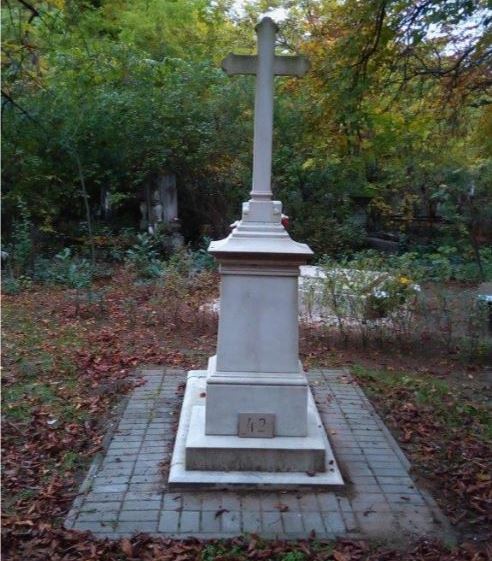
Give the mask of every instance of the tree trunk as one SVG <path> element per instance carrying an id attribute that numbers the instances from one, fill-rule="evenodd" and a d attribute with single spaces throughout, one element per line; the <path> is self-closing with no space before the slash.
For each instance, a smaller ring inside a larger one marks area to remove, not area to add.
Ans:
<path id="1" fill-rule="evenodd" d="M 91 256 L 91 265 L 92 271 L 94 271 L 95 265 L 95 246 L 93 237 L 92 222 L 90 213 L 89 198 L 88 193 L 86 187 L 85 180 L 81 163 L 78 153 L 74 152 L 74 156 L 76 160 L 77 164 L 79 179 L 82 191 L 82 195 L 84 202 L 87 223 L 88 229 L 90 250 Z"/>

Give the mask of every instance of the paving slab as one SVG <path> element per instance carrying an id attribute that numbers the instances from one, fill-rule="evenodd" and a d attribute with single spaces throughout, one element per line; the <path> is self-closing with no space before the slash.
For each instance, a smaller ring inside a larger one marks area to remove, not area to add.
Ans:
<path id="1" fill-rule="evenodd" d="M 286 539 L 306 538 L 310 535 L 326 539 L 342 536 L 349 538 L 425 537 L 452 538 L 449 524 L 427 491 L 420 488 L 410 473 L 410 463 L 360 388 L 345 370 L 316 370 L 308 373 L 312 393 L 335 456 L 341 468 L 346 484 L 344 490 L 330 491 L 318 489 L 237 491 L 222 489 L 178 492 L 168 489 L 167 475 L 181 402 L 186 373 L 179 370 L 160 368 L 140 371 L 146 382 L 134 389 L 112 434 L 108 434 L 106 450 L 94 460 L 65 521 L 65 527 L 91 532 L 100 537 L 116 539 L 142 531 L 158 536 L 180 538 L 192 536 L 203 538 L 225 538 L 253 532 L 262 536 Z"/>

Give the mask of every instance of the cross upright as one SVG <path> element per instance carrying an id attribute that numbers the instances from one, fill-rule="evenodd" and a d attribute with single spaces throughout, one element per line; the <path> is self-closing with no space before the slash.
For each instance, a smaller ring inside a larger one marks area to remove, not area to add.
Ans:
<path id="1" fill-rule="evenodd" d="M 271 184 L 273 109 L 274 85 L 274 75 L 291 76 L 303 76 L 309 68 L 309 64 L 306 58 L 301 56 L 276 56 L 274 52 L 275 48 L 275 38 L 278 28 L 274 21 L 268 17 L 264 17 L 256 27 L 257 36 L 258 54 L 254 56 L 229 54 L 222 63 L 223 70 L 229 75 L 243 74 L 256 75 L 255 112 L 254 131 L 253 168 L 253 181 L 251 195 L 252 201 L 270 201 L 272 197 Z"/>

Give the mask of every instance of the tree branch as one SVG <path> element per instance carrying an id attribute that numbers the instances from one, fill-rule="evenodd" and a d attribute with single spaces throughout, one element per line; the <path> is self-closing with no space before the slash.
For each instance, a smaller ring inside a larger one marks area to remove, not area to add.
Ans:
<path id="1" fill-rule="evenodd" d="M 9 103 L 14 107 L 19 110 L 22 114 L 42 129 L 46 131 L 41 123 L 35 118 L 25 109 L 20 105 L 6 92 L 2 88 L 1 95 L 5 101 L 2 105 L 2 113 L 7 102 Z"/>
<path id="2" fill-rule="evenodd" d="M 40 17 L 40 13 L 35 7 L 30 4 L 25 0 L 17 0 L 17 1 L 31 12 L 31 16 L 29 18 L 28 23 L 31 23 L 32 21 L 35 17 Z"/>

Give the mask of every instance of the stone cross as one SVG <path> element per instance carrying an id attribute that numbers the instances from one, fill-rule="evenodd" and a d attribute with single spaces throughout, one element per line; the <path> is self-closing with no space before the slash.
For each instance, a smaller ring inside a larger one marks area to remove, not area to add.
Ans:
<path id="1" fill-rule="evenodd" d="M 256 78 L 253 184 L 251 199 L 243 204 L 241 219 L 227 238 L 210 243 L 209 252 L 218 260 L 221 279 L 219 324 L 216 356 L 210 357 L 207 371 L 193 371 L 189 373 L 169 477 L 170 487 L 233 485 L 274 488 L 308 486 L 342 486 L 343 482 L 301 364 L 299 360 L 298 289 L 299 266 L 304 265 L 313 253 L 307 245 L 294 241 L 281 223 L 281 202 L 272 200 L 270 181 L 272 156 L 273 84 L 275 75 L 302 76 L 309 66 L 303 57 L 279 57 L 274 52 L 277 27 L 271 19 L 265 17 L 256 28 L 258 36 L 258 54 L 254 56 L 229 55 L 222 64 L 227 74 L 254 74 Z"/>
<path id="2" fill-rule="evenodd" d="M 273 82 L 275 75 L 288 76 L 303 76 L 309 68 L 308 60 L 301 56 L 276 56 L 274 52 L 275 48 L 275 38 L 278 28 L 271 18 L 265 17 L 256 27 L 258 48 L 258 54 L 253 56 L 229 54 L 222 63 L 223 70 L 229 75 L 243 74 L 256 75 L 254 136 L 253 171 L 253 182 L 251 197 L 253 201 L 268 201 L 272 199 L 271 184 L 272 140 L 273 116 L 273 97 L 274 93 Z"/>

